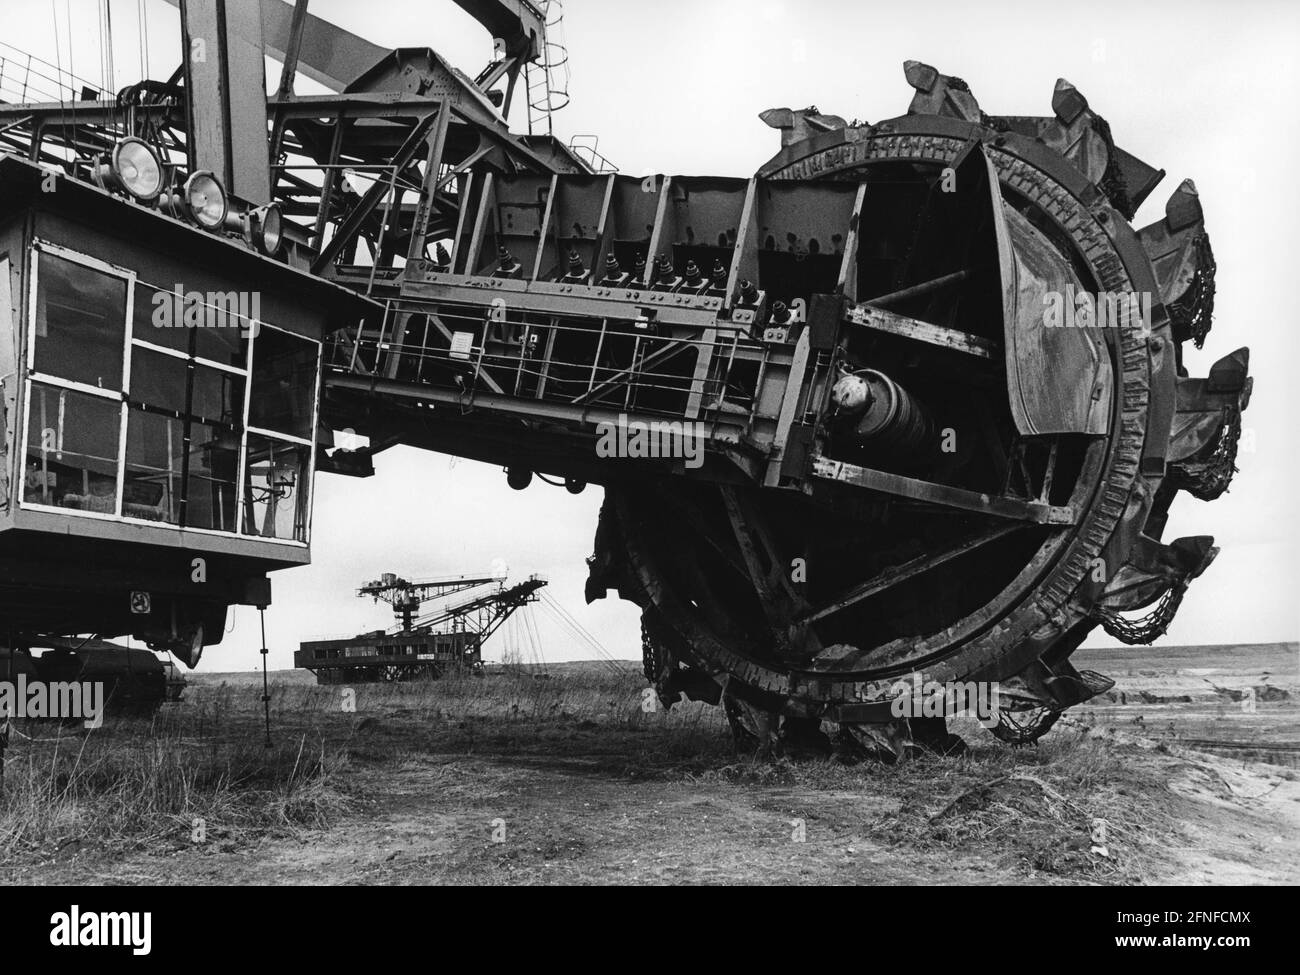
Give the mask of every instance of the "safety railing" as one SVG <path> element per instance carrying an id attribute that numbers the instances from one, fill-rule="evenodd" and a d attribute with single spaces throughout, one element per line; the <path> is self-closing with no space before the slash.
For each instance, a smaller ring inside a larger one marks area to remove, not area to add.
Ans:
<path id="1" fill-rule="evenodd" d="M 101 87 L 19 49 L 0 41 L 0 101 L 19 104 L 75 101 L 81 99 L 82 93 L 89 90 L 102 98 Z"/>
<path id="2" fill-rule="evenodd" d="M 590 407 L 614 408 L 661 416 L 697 418 L 713 411 L 724 411 L 742 421 L 756 416 L 755 388 L 769 364 L 770 349 L 750 341 L 742 327 L 718 327 L 711 338 L 654 333 L 638 328 L 635 322 L 514 312 L 485 321 L 483 309 L 390 300 L 381 324 L 360 334 L 353 330 L 335 334 L 327 361 L 338 371 L 453 389 L 466 395 L 486 392 L 574 407 L 575 416 Z M 447 341 L 446 332 L 468 336 L 469 342 Z"/>
<path id="3" fill-rule="evenodd" d="M 612 163 L 609 159 L 598 151 L 599 140 L 597 135 L 574 135 L 570 141 L 568 147 L 571 153 L 588 166 L 596 175 L 606 175 L 619 172 L 618 167 Z"/>

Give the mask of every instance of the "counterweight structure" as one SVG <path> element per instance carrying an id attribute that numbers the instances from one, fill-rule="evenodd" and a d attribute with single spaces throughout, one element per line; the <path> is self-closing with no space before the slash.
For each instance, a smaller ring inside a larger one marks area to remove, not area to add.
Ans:
<path id="1" fill-rule="evenodd" d="M 909 718 L 898 681 L 998 681 L 1004 709 L 998 736 L 1029 742 L 1108 681 L 1073 668 L 1069 656 L 1098 625 L 1129 643 L 1156 640 L 1217 551 L 1208 535 L 1164 540 L 1169 507 L 1180 491 L 1210 501 L 1227 490 L 1251 385 L 1246 348 L 1196 365 L 1214 313 L 1215 261 L 1195 184 L 1182 180 L 1154 224 L 1130 224 L 1164 174 L 1119 147 L 1106 121 L 1073 84 L 1058 80 L 1042 117 L 989 115 L 965 81 L 913 60 L 903 66 L 912 101 L 898 118 L 858 123 L 814 109 L 770 109 L 761 118 L 780 132 L 780 151 L 748 178 L 610 174 L 550 137 L 513 135 L 501 115 L 519 72 L 545 51 L 546 10 L 528 3 L 462 3 L 504 40 L 503 54 L 471 81 L 426 47 L 385 52 L 279 0 L 262 0 L 260 19 L 215 0 L 182 7 L 188 42 L 226 31 L 218 60 L 92 103 L 0 106 L 0 139 L 24 158 L 4 157 L 6 214 L 33 208 L 43 165 L 88 193 L 83 222 L 101 228 L 125 219 L 164 220 L 237 251 L 257 251 L 313 285 L 323 342 L 319 406 L 304 434 L 312 455 L 284 462 L 265 438 L 302 446 L 243 413 L 218 424 L 217 443 L 251 442 L 232 461 L 231 532 L 306 536 L 310 470 L 367 475 L 373 455 L 399 442 L 501 465 L 519 489 L 541 474 L 574 490 L 598 483 L 606 496 L 589 564 L 588 599 L 614 592 L 641 607 L 645 671 L 667 702 L 684 695 L 723 704 L 742 741 L 821 740 L 828 730 L 863 748 L 900 755 L 912 744 L 949 747 L 942 720 Z M 60 446 L 11 426 L 10 483 L 26 483 L 11 512 L 36 494 L 68 498 L 61 522 L 88 536 L 95 491 L 49 463 Z M 263 49 L 285 59 L 281 84 L 259 109 L 257 85 L 235 98 L 217 98 L 200 75 L 260 67 Z M 131 136 L 155 155 L 171 193 L 123 193 L 122 154 L 147 166 Z M 111 517 L 139 521 L 165 502 L 137 476 Z M 37 285 L 19 273 L 12 263 L 16 336 Z M 297 71 L 330 85 L 328 96 L 294 94 Z M 331 429 L 369 439 L 361 449 L 333 449 Z M 280 547 L 263 554 L 267 569 L 306 557 Z M 259 279 L 277 297 L 292 292 L 283 273 Z M 266 521 L 284 492 L 304 508 Z M 205 589 L 213 605 L 250 596 Z M 305 359 L 290 374 L 314 394 Z M 30 233 L 10 253 L 33 254 Z"/>

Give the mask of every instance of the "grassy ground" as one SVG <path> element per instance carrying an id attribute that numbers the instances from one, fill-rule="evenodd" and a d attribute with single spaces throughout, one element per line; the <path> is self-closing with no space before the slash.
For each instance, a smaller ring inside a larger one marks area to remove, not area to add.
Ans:
<path id="1" fill-rule="evenodd" d="M 527 674 L 454 677 L 431 683 L 356 686 L 354 700 L 342 688 L 307 685 L 299 674 L 272 675 L 272 748 L 264 747 L 260 677 L 199 677 L 182 705 L 168 706 L 152 719 L 110 719 L 98 732 L 29 722 L 10 747 L 0 808 L 0 882 L 548 883 L 691 882 L 898 883 L 1125 883 L 1179 880 L 1295 881 L 1295 821 L 1278 818 L 1300 807 L 1300 782 L 1286 769 L 1228 763 L 1091 717 L 1060 726 L 1037 748 L 1010 750 L 973 724 L 957 728 L 975 747 L 960 759 L 927 758 L 895 767 L 816 761 L 758 761 L 735 754 L 720 710 L 693 704 L 646 712 L 640 676 L 572 665 L 541 681 Z"/>

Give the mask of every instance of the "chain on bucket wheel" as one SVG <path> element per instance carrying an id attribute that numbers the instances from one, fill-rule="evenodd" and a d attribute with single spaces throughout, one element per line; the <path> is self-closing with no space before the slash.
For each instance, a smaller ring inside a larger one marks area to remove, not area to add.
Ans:
<path id="1" fill-rule="evenodd" d="M 1140 617 L 1128 618 L 1113 610 L 1099 606 L 1094 612 L 1108 634 L 1128 645 L 1149 645 L 1166 632 L 1180 605 L 1186 589 L 1186 585 L 1175 585 L 1165 590 L 1149 611 Z"/>
<path id="2" fill-rule="evenodd" d="M 1017 711 L 1005 710 L 999 711 L 997 724 L 990 729 L 993 735 L 1003 741 L 1014 746 L 1024 746 L 1035 743 L 1055 725 L 1063 713 L 1062 709 L 1047 707 L 1035 707 Z"/>
<path id="3" fill-rule="evenodd" d="M 1014 746 L 1023 746 L 1034 744 L 1048 732 L 1064 714 L 1066 707 L 1061 705 L 1025 703 L 1021 706 L 998 709 L 998 721 L 990 730 L 995 737 Z M 1075 691 L 1072 699 L 1078 702 L 1089 700 L 1111 690 L 1116 683 L 1113 679 L 1095 671 L 1084 670 L 1077 672 L 1077 677 L 1074 681 Z M 1084 636 L 1080 635 L 1074 642 L 1081 643 Z"/>

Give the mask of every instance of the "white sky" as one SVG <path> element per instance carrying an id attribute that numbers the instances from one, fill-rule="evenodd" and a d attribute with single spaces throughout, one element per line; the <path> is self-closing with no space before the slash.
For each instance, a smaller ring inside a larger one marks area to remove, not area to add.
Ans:
<path id="1" fill-rule="evenodd" d="M 557 135 L 600 134 L 600 150 L 624 171 L 747 176 L 779 149 L 779 134 L 756 119 L 764 108 L 817 106 L 824 112 L 872 121 L 903 114 L 910 98 L 901 63 L 912 57 L 964 78 L 989 114 L 1046 115 L 1056 77 L 1067 77 L 1085 94 L 1126 150 L 1169 173 L 1134 221 L 1139 227 L 1162 217 L 1165 199 L 1186 176 L 1198 185 L 1218 264 L 1215 327 L 1202 351 L 1185 350 L 1191 374 L 1203 375 L 1217 358 L 1248 344 L 1257 388 L 1246 421 L 1240 469 L 1229 495 L 1209 505 L 1180 495 L 1165 538 L 1212 533 L 1223 550 L 1206 575 L 1194 583 L 1164 644 L 1296 640 L 1300 634 L 1297 493 L 1295 370 L 1300 327 L 1292 318 L 1297 280 L 1297 183 L 1289 168 L 1299 149 L 1295 111 L 1300 6 L 1284 2 L 1096 2 L 1070 9 L 1035 2 L 891 4 L 830 0 L 795 2 L 724 0 L 568 0 L 564 25 L 571 66 L 571 105 L 556 116 Z M 317 478 L 312 566 L 273 575 L 274 604 L 266 616 L 272 667 L 288 666 L 299 639 L 344 635 L 389 624 L 386 608 L 353 597 L 355 586 L 387 570 L 412 578 L 486 568 L 501 558 L 515 575 L 545 573 L 555 597 L 619 657 L 639 658 L 638 611 L 611 599 L 586 607 L 581 592 L 601 494 L 595 487 L 578 497 L 536 481 L 526 492 L 510 491 L 499 469 L 398 447 L 378 457 L 374 479 Z M 471 76 L 491 58 L 491 39 L 449 0 L 313 0 L 311 11 L 380 45 L 430 45 Z M 57 16 L 60 62 L 85 78 L 100 80 L 98 0 L 0 0 L 0 40 L 53 62 Z M 241 607 L 223 644 L 206 651 L 205 671 L 257 667 L 256 611 Z M 177 64 L 178 14 L 162 0 L 143 0 L 151 43 L 150 74 L 164 79 Z M 112 0 L 117 88 L 138 78 L 141 64 L 136 0 Z M 548 659 L 588 657 L 538 617 Z"/>

